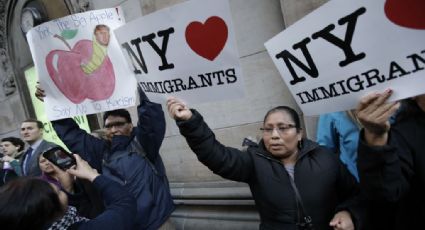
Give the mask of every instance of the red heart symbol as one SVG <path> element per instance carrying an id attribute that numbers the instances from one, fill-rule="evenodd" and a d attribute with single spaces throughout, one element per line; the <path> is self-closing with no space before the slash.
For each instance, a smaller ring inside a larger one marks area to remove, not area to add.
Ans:
<path id="1" fill-rule="evenodd" d="M 415 29 L 425 29 L 425 0 L 387 0 L 384 7 L 385 13 L 388 19 L 394 23 L 400 26 Z"/>
<path id="2" fill-rule="evenodd" d="M 224 47 L 226 43 L 228 35 L 228 31 L 227 26 L 224 20 L 216 16 L 212 16 L 206 20 L 205 24 L 195 21 L 190 23 L 186 28 L 185 35 L 186 41 L 192 50 L 199 55 L 211 61 L 213 61 L 220 53 Z"/>

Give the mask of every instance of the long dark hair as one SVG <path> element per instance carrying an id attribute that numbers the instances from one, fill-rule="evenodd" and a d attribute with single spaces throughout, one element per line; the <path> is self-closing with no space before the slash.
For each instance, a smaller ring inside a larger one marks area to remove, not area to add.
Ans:
<path id="1" fill-rule="evenodd" d="M 63 208 L 60 202 L 58 195 L 54 190 L 49 183 L 37 178 L 28 178 L 23 177 L 12 181 L 0 188 L 0 225 L 2 229 L 32 229 L 36 230 L 45 228 L 62 214 L 63 214 Z"/>

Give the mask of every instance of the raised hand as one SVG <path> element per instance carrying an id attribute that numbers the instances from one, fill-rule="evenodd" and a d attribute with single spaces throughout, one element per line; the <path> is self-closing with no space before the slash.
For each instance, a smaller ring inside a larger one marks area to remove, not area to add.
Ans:
<path id="1" fill-rule="evenodd" d="M 337 213 L 336 213 L 329 225 L 335 230 L 354 230 L 354 226 L 350 213 L 347 211 L 341 211 Z"/>
<path id="2" fill-rule="evenodd" d="M 45 92 L 41 87 L 39 83 L 37 82 L 35 95 L 40 101 L 44 101 L 44 100 L 45 95 L 46 97 Z"/>
<path id="3" fill-rule="evenodd" d="M 192 117 L 192 113 L 190 109 L 186 106 L 186 104 L 179 99 L 174 97 L 170 97 L 167 101 L 167 106 L 170 117 L 176 120 L 184 120 L 182 121 L 188 120 Z"/>
<path id="4" fill-rule="evenodd" d="M 386 102 L 388 98 L 392 95 L 392 89 L 388 89 L 382 93 L 373 93 L 366 96 L 361 99 L 358 105 L 356 110 L 358 118 L 360 122 L 364 127 L 365 131 L 365 139 L 368 144 L 375 145 L 385 145 L 387 141 L 388 136 L 388 132 L 390 128 L 390 124 L 389 119 L 392 114 L 397 111 L 400 105 L 399 102 Z"/>
<path id="5" fill-rule="evenodd" d="M 16 159 L 9 156 L 5 155 L 1 158 L 0 157 L 0 161 L 5 162 L 11 162 L 15 160 Z"/>
<path id="6" fill-rule="evenodd" d="M 96 177 L 100 175 L 97 171 L 97 170 L 92 168 L 87 162 L 82 159 L 81 158 L 79 155 L 75 154 L 73 156 L 75 157 L 76 161 L 76 166 L 74 166 L 67 170 L 68 173 L 72 175 L 76 176 L 80 178 L 90 180 L 88 181 L 93 181 Z"/>

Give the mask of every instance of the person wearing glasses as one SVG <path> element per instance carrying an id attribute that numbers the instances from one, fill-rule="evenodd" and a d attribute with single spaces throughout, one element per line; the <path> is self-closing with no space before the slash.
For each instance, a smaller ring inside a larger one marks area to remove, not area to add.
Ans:
<path id="1" fill-rule="evenodd" d="M 106 135 L 106 140 L 95 137 L 79 127 L 73 119 L 65 119 L 52 121 L 53 127 L 60 138 L 72 153 L 77 153 L 93 167 L 109 178 L 123 185 L 137 200 L 137 213 L 135 229 L 145 230 L 174 229 L 173 224 L 168 220 L 174 210 L 174 206 L 164 165 L 159 152 L 165 133 L 165 118 L 161 105 L 151 102 L 142 90 L 138 87 L 140 103 L 137 109 L 138 113 L 138 125 L 134 126 L 129 112 L 124 109 L 119 109 L 105 112 L 103 116 L 104 128 Z M 41 101 L 45 95 L 44 90 L 37 86 L 36 95 Z"/>
<path id="2" fill-rule="evenodd" d="M 357 182 L 334 153 L 310 140 L 303 138 L 299 117 L 295 110 L 286 106 L 279 106 L 268 111 L 264 118 L 262 130 L 262 139 L 258 145 L 249 147 L 244 151 L 222 145 L 197 111 L 189 108 L 180 100 L 176 98 L 168 98 L 167 105 L 169 114 L 176 122 L 181 134 L 185 137 L 188 144 L 199 160 L 216 174 L 231 180 L 248 183 L 261 218 L 260 229 L 362 229 L 363 200 L 360 196 Z"/>

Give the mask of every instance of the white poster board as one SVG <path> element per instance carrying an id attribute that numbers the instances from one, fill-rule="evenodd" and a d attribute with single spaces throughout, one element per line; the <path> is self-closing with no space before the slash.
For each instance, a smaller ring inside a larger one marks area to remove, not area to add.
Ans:
<path id="1" fill-rule="evenodd" d="M 420 94 L 425 93 L 425 1 L 421 0 L 412 1 L 390 0 L 364 0 L 348 1 L 332 0 L 305 17 L 265 43 L 267 50 L 292 94 L 305 115 L 313 115 L 355 108 L 360 98 L 365 94 L 390 88 L 395 91 L 390 100 L 396 100 Z"/>
<path id="2" fill-rule="evenodd" d="M 128 62 L 128 66 L 135 73 L 139 84 L 150 99 L 155 102 L 163 103 L 169 95 L 178 97 L 189 103 L 194 103 L 241 98 L 244 94 L 244 86 L 235 39 L 228 0 L 197 0 L 195 1 L 188 1 L 150 14 L 130 22 L 114 31 Z"/>
<path id="3" fill-rule="evenodd" d="M 85 12 L 46 22 L 30 30 L 26 36 L 29 44 L 37 73 L 40 78 L 41 87 L 46 91 L 45 106 L 47 117 L 51 120 L 55 120 L 79 115 L 96 113 L 135 105 L 136 82 L 133 74 L 127 67 L 119 45 L 112 31 L 125 23 L 118 8 L 112 8 Z"/>

